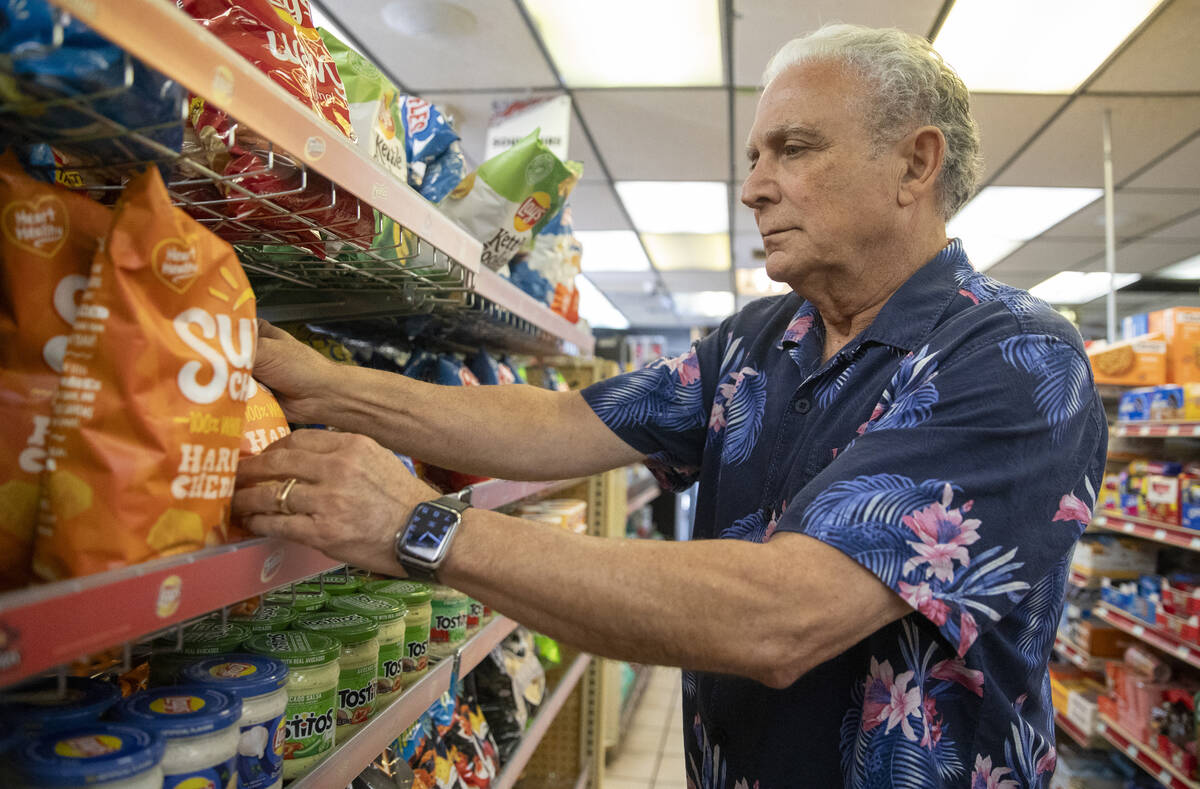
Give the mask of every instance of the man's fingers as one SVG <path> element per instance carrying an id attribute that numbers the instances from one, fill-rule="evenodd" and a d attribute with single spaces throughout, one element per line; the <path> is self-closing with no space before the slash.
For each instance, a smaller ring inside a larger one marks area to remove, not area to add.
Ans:
<path id="1" fill-rule="evenodd" d="M 285 515 L 255 514 L 244 517 L 242 521 L 243 527 L 260 536 L 282 537 L 303 542 L 312 546 L 313 522 L 311 516 L 303 514 L 287 516 Z"/>
<path id="2" fill-rule="evenodd" d="M 235 492 L 232 501 L 232 508 L 235 513 L 251 514 L 279 514 L 284 512 L 279 503 L 279 496 L 286 482 L 276 481 L 238 488 Z M 313 486 L 298 481 L 288 493 L 284 502 L 292 514 L 309 514 L 313 512 Z"/>
<path id="3" fill-rule="evenodd" d="M 291 336 L 286 332 L 263 319 L 258 318 L 258 332 L 259 336 L 271 339 L 285 339 Z"/>
<path id="4" fill-rule="evenodd" d="M 306 482 L 316 482 L 320 480 L 323 466 L 327 461 L 322 455 L 304 450 L 282 446 L 287 436 L 271 444 L 262 454 L 239 459 L 237 473 L 238 486 L 247 486 L 269 481 L 282 481 L 293 477 Z"/>
<path id="5" fill-rule="evenodd" d="M 355 434 L 319 429 L 305 429 L 295 431 L 279 439 L 271 444 L 263 454 L 284 449 L 302 450 L 308 453 L 326 453 L 335 452 L 346 447 L 347 443 L 355 439 Z"/>

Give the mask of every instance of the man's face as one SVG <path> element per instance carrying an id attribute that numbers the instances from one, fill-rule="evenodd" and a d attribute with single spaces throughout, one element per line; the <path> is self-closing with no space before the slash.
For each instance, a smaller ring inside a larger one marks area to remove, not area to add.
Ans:
<path id="1" fill-rule="evenodd" d="M 865 89 L 861 79 L 835 62 L 822 61 L 791 67 L 774 79 L 761 98 L 746 149 L 751 169 L 743 185 L 741 201 L 752 209 L 765 246 L 767 275 L 798 288 L 809 277 L 840 273 L 864 273 L 895 233 L 899 217 L 895 190 L 904 167 L 901 159 L 890 151 L 875 157 L 871 137 L 863 113 Z"/>

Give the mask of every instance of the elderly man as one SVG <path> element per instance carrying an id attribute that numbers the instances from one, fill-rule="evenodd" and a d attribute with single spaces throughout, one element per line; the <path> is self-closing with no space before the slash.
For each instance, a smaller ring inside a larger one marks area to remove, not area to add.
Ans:
<path id="1" fill-rule="evenodd" d="M 979 166 L 978 137 L 964 85 L 924 41 L 898 31 L 832 25 L 786 45 L 771 62 L 747 148 L 750 170 L 741 192 L 763 235 L 769 275 L 794 292 L 753 302 L 683 356 L 568 394 L 526 387 L 441 388 L 370 370 L 336 367 L 264 324 L 256 371 L 295 421 L 329 423 L 349 433 L 300 431 L 242 464 L 235 505 L 256 532 L 299 539 L 350 563 L 387 573 L 430 575 L 539 630 L 599 655 L 683 667 L 688 785 L 704 787 L 1028 787 L 1045 785 L 1056 761 L 1047 662 L 1062 601 L 1070 551 L 1088 520 L 1106 455 L 1105 422 L 1077 332 L 1045 304 L 973 271 L 960 243 L 946 239 L 945 222 L 972 193 Z M 464 471 L 517 479 L 583 476 L 644 459 L 670 484 L 701 483 L 694 542 L 676 543 L 608 541 L 565 533 L 495 513 L 429 505 L 437 493 L 408 474 L 384 446 Z"/>

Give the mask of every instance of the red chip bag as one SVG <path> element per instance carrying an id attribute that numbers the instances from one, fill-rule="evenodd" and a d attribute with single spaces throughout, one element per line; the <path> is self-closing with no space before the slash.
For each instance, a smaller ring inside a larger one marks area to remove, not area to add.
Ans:
<path id="1" fill-rule="evenodd" d="M 111 211 L 84 196 L 29 178 L 13 155 L 0 156 L 0 459 L 0 589 L 16 588 L 29 582 L 40 475 L 43 469 L 54 394 L 76 308 L 77 295 L 85 289 L 90 262 L 111 221 Z"/>
<path id="2" fill-rule="evenodd" d="M 47 581 L 96 572 L 218 543 L 227 524 L 257 339 L 254 295 L 233 249 L 172 205 L 157 169 L 151 168 L 130 182 L 118 204 L 106 242 L 96 254 L 65 353 L 50 430 L 48 458 L 42 486 L 33 567 L 37 576 Z"/>

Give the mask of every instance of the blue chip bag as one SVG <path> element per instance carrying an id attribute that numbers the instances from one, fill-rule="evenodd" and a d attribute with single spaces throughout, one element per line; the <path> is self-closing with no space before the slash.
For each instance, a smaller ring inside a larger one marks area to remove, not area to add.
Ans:
<path id="1" fill-rule="evenodd" d="M 422 196 L 434 203 L 439 203 L 457 187 L 466 175 L 466 160 L 456 139 L 440 156 L 427 166 L 419 191 Z"/>
<path id="2" fill-rule="evenodd" d="M 500 356 L 499 363 L 502 369 L 507 369 L 509 375 L 511 375 L 514 383 L 525 384 L 527 383 L 524 373 L 523 368 L 515 363 L 507 354 Z"/>
<path id="3" fill-rule="evenodd" d="M 409 184 L 415 188 L 422 186 L 428 167 L 459 138 L 445 117 L 437 107 L 416 96 L 404 96 L 402 102 L 402 120 L 404 125 L 406 148 L 409 166 Z"/>
<path id="4" fill-rule="evenodd" d="M 125 128 L 139 130 L 145 136 L 175 152 L 180 151 L 183 135 L 182 111 L 185 95 L 182 86 L 133 58 L 131 62 L 133 82 L 128 89 L 120 90 L 126 83 L 126 58 L 123 51 L 72 17 L 64 27 L 61 45 L 54 46 L 55 21 L 59 13 L 44 0 L 0 0 L 0 55 L 6 58 L 13 79 L 0 81 L 0 99 L 13 103 L 66 96 L 85 96 L 111 91 L 117 93 L 90 101 L 91 108 Z M 111 127 L 82 112 L 61 105 L 37 114 L 25 115 L 23 123 L 30 132 L 66 151 L 105 164 L 130 160 L 163 159 L 161 152 L 127 138 L 102 138 L 112 132 Z M 99 135 L 102 139 L 84 139 Z"/>
<path id="5" fill-rule="evenodd" d="M 500 376 L 500 367 L 498 361 L 481 348 L 469 361 L 469 368 L 482 385 L 497 385 L 501 383 Z"/>
<path id="6" fill-rule="evenodd" d="M 549 304 L 553 293 L 553 288 L 549 280 L 530 266 L 527 254 L 520 253 L 509 262 L 509 271 L 510 279 L 517 287 L 542 303 Z"/>

